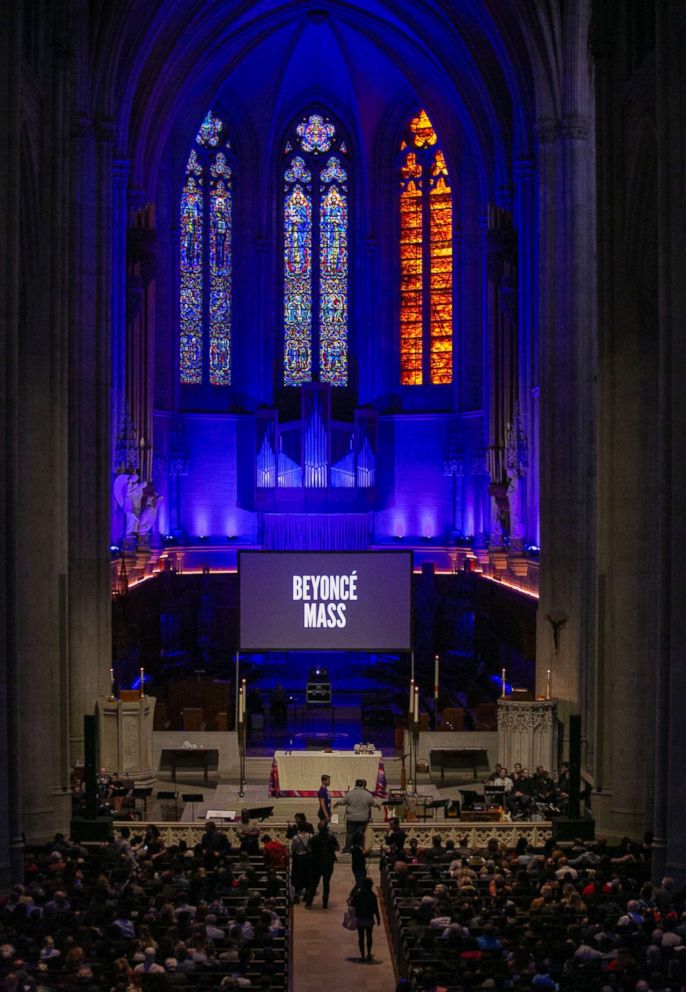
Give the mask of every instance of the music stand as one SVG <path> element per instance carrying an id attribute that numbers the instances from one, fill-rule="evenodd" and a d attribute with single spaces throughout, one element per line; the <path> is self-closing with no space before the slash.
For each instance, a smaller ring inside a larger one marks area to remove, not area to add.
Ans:
<path id="1" fill-rule="evenodd" d="M 449 799 L 440 799 L 432 801 L 425 806 L 425 810 L 434 810 L 434 820 L 438 819 L 437 818 L 437 810 L 440 809 L 446 810 L 450 801 Z"/>
<path id="2" fill-rule="evenodd" d="M 193 822 L 195 819 L 195 803 L 204 803 L 204 796 L 201 794 L 182 794 L 181 798 L 183 802 L 191 804 L 192 808 L 191 814 Z"/>
<path id="3" fill-rule="evenodd" d="M 486 806 L 494 806 L 504 808 L 505 804 L 505 788 L 501 786 L 484 786 L 484 799 Z"/>
<path id="4" fill-rule="evenodd" d="M 268 807 L 264 807 L 248 809 L 247 812 L 249 819 L 256 819 L 261 822 L 273 816 L 274 806 L 270 806 Z"/>
<path id="5" fill-rule="evenodd" d="M 175 804 L 175 818 L 178 822 L 178 792 L 174 791 L 158 791 L 156 798 L 161 801 L 162 800 L 173 800 Z"/>
<path id="6" fill-rule="evenodd" d="M 152 787 L 133 787 L 132 793 L 133 799 L 142 798 L 144 802 L 144 819 L 147 820 L 147 799 L 152 793 Z"/>

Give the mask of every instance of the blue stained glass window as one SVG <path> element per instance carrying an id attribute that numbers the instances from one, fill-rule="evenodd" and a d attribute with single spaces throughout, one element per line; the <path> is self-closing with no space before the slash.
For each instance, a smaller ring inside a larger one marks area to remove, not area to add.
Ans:
<path id="1" fill-rule="evenodd" d="M 186 172 L 186 180 L 181 197 L 180 226 L 180 382 L 190 384 L 202 382 L 202 299 L 203 277 L 202 264 L 203 208 L 202 169 L 192 153 Z"/>
<path id="2" fill-rule="evenodd" d="M 231 385 L 231 299 L 232 277 L 232 169 L 225 151 L 215 151 L 223 126 L 222 121 L 208 113 L 195 139 L 200 148 L 191 150 L 186 169 L 186 180 L 182 192 L 180 210 L 180 298 L 179 377 L 182 384 L 201 384 L 208 380 L 211 385 Z M 228 150 L 229 144 L 227 140 L 223 147 Z"/>
<path id="3" fill-rule="evenodd" d="M 311 380 L 312 366 L 311 326 L 312 312 L 312 210 L 310 197 L 306 189 L 296 184 L 286 197 L 284 213 L 284 309 L 285 331 L 284 380 L 286 385 L 298 385 Z"/>
<path id="4" fill-rule="evenodd" d="M 348 235 L 349 231 L 347 173 L 336 153 L 324 158 L 319 153 L 329 151 L 339 152 L 344 144 L 336 126 L 321 114 L 311 114 L 301 120 L 285 144 L 284 187 L 284 385 L 297 386 L 315 379 L 336 386 L 346 386 L 348 381 Z"/>
<path id="5" fill-rule="evenodd" d="M 320 380 L 335 386 L 345 386 L 347 382 L 347 286 L 348 264 L 348 216 L 346 194 L 337 186 L 331 186 L 322 197 L 320 209 L 321 220 L 320 225 Z"/>
<path id="6" fill-rule="evenodd" d="M 323 183 L 328 183 L 333 181 L 344 182 L 347 177 L 346 173 L 338 159 L 332 156 L 326 164 L 325 168 L 321 174 L 321 179 Z"/>
<path id="7" fill-rule="evenodd" d="M 320 114 L 312 114 L 298 125 L 297 131 L 303 151 L 317 153 L 330 150 L 335 132 L 335 127 L 330 121 L 324 119 Z"/>
<path id="8" fill-rule="evenodd" d="M 221 131 L 223 126 L 221 120 L 208 111 L 208 112 L 200 127 L 195 139 L 197 144 L 202 145 L 208 145 L 214 147 L 218 144 Z"/>

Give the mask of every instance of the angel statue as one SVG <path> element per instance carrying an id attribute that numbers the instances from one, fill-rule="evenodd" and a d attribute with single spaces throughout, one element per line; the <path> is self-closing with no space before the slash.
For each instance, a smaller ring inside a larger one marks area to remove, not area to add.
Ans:
<path id="1" fill-rule="evenodd" d="M 136 472 L 119 474 L 115 479 L 113 489 L 116 503 L 123 511 L 125 515 L 125 536 L 130 537 L 149 533 L 155 521 L 158 505 L 162 498 L 155 490 L 152 484 L 141 481 Z"/>

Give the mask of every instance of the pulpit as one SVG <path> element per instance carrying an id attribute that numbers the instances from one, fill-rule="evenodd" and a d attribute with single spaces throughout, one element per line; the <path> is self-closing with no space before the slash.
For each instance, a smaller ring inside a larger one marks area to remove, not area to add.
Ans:
<path id="1" fill-rule="evenodd" d="M 557 700 L 520 701 L 500 698 L 498 702 L 498 746 L 499 762 L 511 771 L 515 763 L 519 762 L 533 773 L 537 766 L 541 765 L 553 775 L 557 769 L 558 720 L 557 720 Z"/>
<path id="2" fill-rule="evenodd" d="M 149 696 L 130 699 L 100 698 L 96 703 L 99 750 L 99 764 L 108 772 L 116 771 L 126 778 L 133 780 L 138 788 L 153 784 L 155 778 L 153 767 L 153 724 L 156 698 Z"/>

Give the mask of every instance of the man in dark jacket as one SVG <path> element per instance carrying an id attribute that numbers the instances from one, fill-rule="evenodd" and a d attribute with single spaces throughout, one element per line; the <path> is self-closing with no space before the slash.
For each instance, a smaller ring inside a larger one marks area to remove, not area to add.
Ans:
<path id="1" fill-rule="evenodd" d="M 329 832 L 327 822 L 323 821 L 318 824 L 318 832 L 312 839 L 310 843 L 311 869 L 310 883 L 307 891 L 305 905 L 307 909 L 311 909 L 313 900 L 321 878 L 323 887 L 322 896 L 322 907 L 327 910 L 330 890 L 330 882 L 336 860 L 336 853 L 339 849 L 338 842 L 333 834 Z"/>

